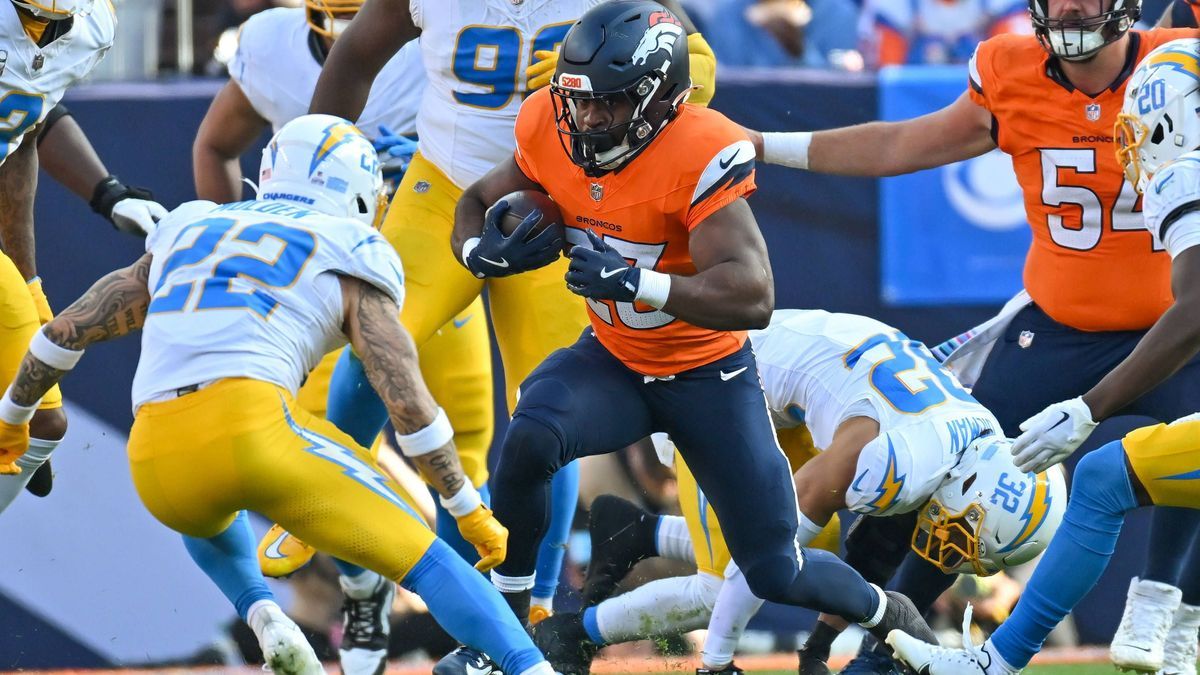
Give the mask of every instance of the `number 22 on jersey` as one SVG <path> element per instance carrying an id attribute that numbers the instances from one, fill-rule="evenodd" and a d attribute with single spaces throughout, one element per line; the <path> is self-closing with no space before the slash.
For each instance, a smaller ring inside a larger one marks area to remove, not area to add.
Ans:
<path id="1" fill-rule="evenodd" d="M 236 220 L 218 217 L 205 219 L 184 227 L 176 237 L 176 244 L 192 232 L 198 232 L 191 245 L 173 249 L 164 263 L 148 309 L 148 314 L 217 309 L 243 309 L 252 311 L 267 320 L 279 301 L 263 288 L 285 288 L 294 284 L 316 248 L 316 237 L 311 232 L 277 223 L 253 223 L 238 229 Z M 230 254 L 214 260 L 219 245 L 226 240 L 255 245 L 255 250 L 261 250 L 263 257 L 247 253 Z M 210 275 L 172 283 L 172 275 L 180 270 L 211 264 Z"/>
<path id="2" fill-rule="evenodd" d="M 454 91 L 454 98 L 459 104 L 488 109 L 501 109 L 507 107 L 516 92 L 526 90 L 522 83 L 523 67 L 533 63 L 535 51 L 555 51 L 564 38 L 573 21 L 541 27 L 529 43 L 528 58 L 522 58 L 524 43 L 523 34 L 516 27 L 473 25 L 464 27 L 458 34 L 453 54 L 453 71 L 456 78 L 471 89 Z"/>

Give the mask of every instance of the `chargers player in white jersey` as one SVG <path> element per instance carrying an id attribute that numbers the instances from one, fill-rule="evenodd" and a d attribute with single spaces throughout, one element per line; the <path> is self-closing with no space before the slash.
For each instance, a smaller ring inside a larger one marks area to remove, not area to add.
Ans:
<path id="1" fill-rule="evenodd" d="M 109 0 L 15 0 L 0 3 L 0 40 L 5 46 L 0 66 L 0 147 L 0 235 L 5 251 L 0 257 L 0 293 L 3 297 L 0 321 L 5 333 L 0 338 L 0 380 L 7 382 L 14 376 L 25 346 L 40 324 L 50 318 L 51 312 L 35 267 L 33 210 L 38 171 L 38 135 L 64 116 L 59 102 L 67 89 L 89 74 L 112 45 L 116 20 Z M 153 225 L 154 218 L 166 212 L 141 192 L 133 192 L 106 172 L 81 134 L 55 133 L 56 160 L 71 152 L 77 155 L 71 162 L 59 162 L 49 169 L 69 187 L 92 201 L 93 207 L 120 228 L 134 232 Z M 32 448 L 20 462 L 0 472 L 0 512 L 10 504 L 35 475 L 41 474 L 40 484 L 29 489 L 39 495 L 49 491 L 49 470 L 39 471 L 64 436 L 67 422 L 58 388 L 49 391 L 32 422 Z"/>
<path id="2" fill-rule="evenodd" d="M 231 77 L 210 105 L 193 145 L 193 164 L 198 197 L 223 204 L 241 199 L 243 182 L 240 159 L 268 126 L 276 131 L 289 121 L 305 114 L 327 53 L 361 5 L 361 0 L 307 0 L 303 8 L 275 8 L 254 15 L 240 28 L 237 50 L 229 68 Z M 455 445 L 470 480 L 478 488 L 484 488 L 487 480 L 487 453 L 493 433 L 493 397 L 489 339 L 482 300 L 477 299 L 445 325 L 419 351 L 424 378 L 434 398 L 443 404 L 455 432 Z M 418 44 L 411 41 L 385 64 L 356 123 L 379 151 L 386 180 L 390 166 L 406 164 L 413 149 L 417 111 L 426 82 Z M 390 626 L 387 609 L 392 604 L 394 585 L 383 577 L 337 559 L 345 600 L 343 607 L 344 630 L 340 650 L 342 669 L 349 674 L 376 672 L 386 660 Z M 372 447 L 387 411 L 371 392 L 364 404 L 357 389 L 329 391 L 330 377 L 341 353 L 341 349 L 326 356 L 309 376 L 297 397 L 307 411 L 326 418 L 366 447 Z M 310 558 L 312 550 L 276 526 L 263 540 L 258 556 L 264 572 L 271 576 L 286 576 Z M 459 535 L 454 518 L 438 504 L 437 533 L 468 560 L 477 555 L 473 547 Z M 232 566 L 234 561 L 200 558 L 202 565 Z M 255 582 L 256 575 L 244 578 L 247 587 Z"/>
<path id="3" fill-rule="evenodd" d="M 776 310 L 767 329 L 749 332 L 769 409 L 783 444 L 786 431 L 807 424 L 818 454 L 800 465 L 794 476 L 801 516 L 798 546 L 811 546 L 843 507 L 865 515 L 883 516 L 919 511 L 914 547 L 946 573 L 992 574 L 1037 556 L 1053 536 L 1066 506 L 1065 481 L 1059 468 L 1036 476 L 1017 470 L 997 421 L 936 362 L 925 346 L 890 326 L 867 317 L 814 310 Z M 719 525 L 704 499 L 685 500 L 691 473 L 680 470 L 680 491 L 686 515 L 656 517 L 636 513 L 624 528 L 644 530 L 654 550 L 626 550 L 616 554 L 603 550 L 622 538 L 594 542 L 593 560 L 661 555 L 698 563 L 698 575 L 654 582 L 585 610 L 582 615 L 552 617 L 534 631 L 555 668 L 565 673 L 586 672 L 577 659 L 581 650 L 585 661 L 602 645 L 710 626 L 702 658 L 706 672 L 738 672 L 732 664 L 733 650 L 747 622 L 763 603 L 752 595 L 739 570 L 724 551 Z M 690 532 L 691 546 L 681 545 Z"/>
<path id="4" fill-rule="evenodd" d="M 1144 224 L 1156 243 L 1170 253 L 1174 301 L 1128 357 L 1082 397 L 1054 404 L 1021 426 L 1026 431 L 1015 443 L 1018 464 L 1038 468 L 1062 462 L 1089 436 L 1095 424 L 1165 380 L 1200 351 L 1200 38 L 1169 41 L 1148 54 L 1131 75 L 1114 135 L 1127 177 L 1143 196 Z M 1200 412 L 1171 423 L 1142 428 L 1085 455 L 1076 466 L 1071 498 L 1059 536 L 1052 542 L 1008 620 L 979 648 L 965 636 L 965 649 L 923 648 L 898 631 L 887 638 L 900 657 L 921 672 L 936 675 L 1004 674 L 1020 672 L 1039 650 L 1048 634 L 1099 580 L 1114 550 L 1127 512 L 1148 505 L 1200 509 Z M 1185 590 L 1173 589 L 1131 617 L 1128 607 L 1117 634 L 1130 636 L 1129 641 L 1114 639 L 1110 656 L 1123 670 L 1195 675 L 1200 603 Z"/>
<path id="5" fill-rule="evenodd" d="M 489 651 L 511 673 L 550 675 L 548 665 L 488 582 L 426 527 L 401 487 L 382 473 L 367 449 L 299 406 L 294 397 L 303 378 L 324 354 L 346 341 L 354 344 L 397 429 L 399 446 L 433 485 L 483 557 L 478 567 L 484 570 L 504 559 L 507 535 L 466 479 L 454 451 L 450 424 L 421 381 L 413 343 L 397 319 L 405 294 L 400 259 L 372 226 L 380 212 L 382 180 L 374 148 L 349 122 L 329 116 L 306 116 L 284 126 L 264 151 L 258 200 L 221 205 L 193 201 L 173 211 L 146 240 L 147 253 L 130 267 L 111 273 L 34 336 L 20 370 L 0 404 L 0 461 L 8 467 L 28 447 L 28 422 L 43 394 L 78 362 L 87 346 L 144 328 L 141 355 L 133 387 L 135 418 L 128 445 L 133 481 L 147 510 L 169 527 L 225 550 L 254 550 L 243 509 L 257 510 L 285 525 L 316 546 L 374 570 L 420 594 L 444 627 L 465 642 Z M 324 672 L 296 627 L 270 599 L 254 599 L 246 612 L 274 672 L 312 674 Z"/>
<path id="6" fill-rule="evenodd" d="M 565 260 L 528 274 L 483 280 L 483 272 L 466 273 L 447 247 L 453 228 L 454 207 L 464 188 L 514 152 L 514 119 L 527 92 L 548 82 L 557 59 L 557 48 L 571 25 L 588 9 L 604 0 L 438 0 L 369 0 L 330 53 L 309 109 L 354 118 L 363 111 L 376 76 L 397 51 L 418 35 L 428 80 L 416 121 L 421 144 L 391 204 L 382 231 L 408 263 L 410 297 L 401 319 L 420 347 L 442 326 L 477 298 L 487 284 L 491 322 L 505 370 L 506 398 L 510 411 L 515 404 L 519 384 L 551 352 L 572 343 L 587 325 L 586 313 L 562 286 Z M 577 494 L 578 468 L 572 464 L 554 476 L 551 522 L 539 552 L 531 620 L 539 620 L 550 614 Z M 687 41 L 694 55 L 692 74 L 700 92 L 690 100 L 705 103 L 715 87 L 715 57 L 701 36 L 693 30 Z M 340 363 L 332 386 L 337 390 L 364 391 L 354 362 Z M 503 262 L 503 254 L 482 247 L 469 256 L 475 265 L 487 259 Z M 430 362 L 428 368 L 435 372 L 445 366 Z"/>

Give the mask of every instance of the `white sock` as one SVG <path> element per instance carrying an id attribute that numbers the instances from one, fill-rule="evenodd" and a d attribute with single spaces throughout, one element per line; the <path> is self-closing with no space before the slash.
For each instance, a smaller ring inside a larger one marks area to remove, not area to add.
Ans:
<path id="1" fill-rule="evenodd" d="M 658 556 L 668 559 L 694 563 L 696 559 L 685 517 L 679 516 L 660 516 L 658 522 L 656 530 L 656 544 Z"/>
<path id="2" fill-rule="evenodd" d="M 246 622 L 252 629 L 256 635 L 260 634 L 262 626 L 265 622 L 272 608 L 282 614 L 281 608 L 275 601 L 268 599 L 263 599 L 255 602 L 247 609 Z"/>
<path id="3" fill-rule="evenodd" d="M 606 644 L 611 644 L 649 638 L 656 635 L 684 633 L 703 628 L 707 625 L 722 582 L 721 578 L 708 574 L 699 573 L 689 576 L 656 580 L 643 585 L 628 593 L 608 599 L 598 605 L 596 609 L 597 624 Z"/>
<path id="4" fill-rule="evenodd" d="M 352 599 L 361 600 L 370 596 L 378 586 L 383 576 L 371 570 L 365 570 L 357 575 L 351 576 L 339 575 L 339 582 L 344 594 Z"/>
<path id="5" fill-rule="evenodd" d="M 36 471 L 50 456 L 55 448 L 60 444 L 61 440 L 48 440 L 31 438 L 29 447 L 26 453 L 14 463 L 21 468 L 21 473 L 16 475 L 6 475 L 0 476 L 0 514 L 8 507 L 24 489 L 31 479 Z"/>
<path id="6" fill-rule="evenodd" d="M 797 544 L 802 548 L 808 547 L 811 543 L 823 530 L 824 526 L 817 524 L 806 516 L 802 511 L 798 511 L 799 521 L 799 526 L 797 536 Z"/>
<path id="7" fill-rule="evenodd" d="M 526 591 L 533 588 L 535 581 L 535 574 L 517 577 L 504 576 L 493 570 L 491 573 L 491 580 L 494 586 L 502 593 L 513 593 Z"/>
<path id="8" fill-rule="evenodd" d="M 1020 672 L 1020 669 L 1014 668 L 1008 664 L 989 638 L 982 646 L 981 649 L 990 659 L 984 668 L 985 675 L 1014 675 Z"/>
<path id="9" fill-rule="evenodd" d="M 742 573 L 734 564 L 730 563 L 713 611 L 704 645 L 701 654 L 703 666 L 710 669 L 719 669 L 731 663 L 740 638 L 748 622 L 761 607 L 764 601 L 753 595 Z"/>
<path id="10" fill-rule="evenodd" d="M 553 597 L 535 597 L 531 597 L 531 607 L 540 607 L 548 611 L 553 611 Z"/>

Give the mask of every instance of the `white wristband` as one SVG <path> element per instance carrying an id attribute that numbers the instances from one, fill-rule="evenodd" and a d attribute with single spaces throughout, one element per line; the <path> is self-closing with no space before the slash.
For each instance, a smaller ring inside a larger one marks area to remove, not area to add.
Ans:
<path id="1" fill-rule="evenodd" d="M 479 244 L 481 240 L 481 237 L 473 237 L 464 242 L 462 249 L 461 258 L 463 265 L 469 268 L 469 265 L 467 261 L 470 254 Z"/>
<path id="2" fill-rule="evenodd" d="M 84 350 L 75 350 L 67 349 L 56 344 L 46 337 L 42 330 L 38 330 L 32 339 L 29 348 L 29 353 L 50 367 L 61 371 L 69 371 L 75 366 L 84 354 Z"/>
<path id="3" fill-rule="evenodd" d="M 769 164 L 776 164 L 801 169 L 809 169 L 809 147 L 813 136 L 813 132 L 777 132 L 775 133 L 763 133 L 763 162 Z"/>
<path id="4" fill-rule="evenodd" d="M 635 295 L 636 300 L 657 309 L 663 309 L 668 299 L 671 283 L 670 275 L 643 268 L 640 272 L 638 286 Z"/>
<path id="5" fill-rule="evenodd" d="M 450 514 L 456 518 L 462 517 L 475 511 L 482 503 L 480 492 L 468 481 L 464 480 L 464 485 L 459 492 L 449 499 L 439 496 L 439 502 Z"/>
<path id="6" fill-rule="evenodd" d="M 411 434 L 403 435 L 396 433 L 396 440 L 404 456 L 415 457 L 433 452 L 441 448 L 451 441 L 454 433 L 444 409 L 439 407 L 434 420 L 427 426 Z"/>
<path id="7" fill-rule="evenodd" d="M 12 385 L 4 392 L 2 400 L 0 400 L 0 420 L 12 425 L 21 425 L 29 422 L 37 410 L 40 401 L 28 406 L 21 406 L 14 402 L 12 398 Z"/>

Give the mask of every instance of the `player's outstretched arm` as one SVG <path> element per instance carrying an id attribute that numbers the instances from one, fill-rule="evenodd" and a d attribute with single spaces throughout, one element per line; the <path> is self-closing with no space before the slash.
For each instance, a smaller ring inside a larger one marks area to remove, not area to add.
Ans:
<path id="1" fill-rule="evenodd" d="M 336 115 L 353 121 L 358 119 L 366 103 L 373 81 L 382 68 L 407 42 L 418 37 L 421 32 L 414 23 L 407 0 L 368 0 L 333 46 L 323 67 L 308 112 Z"/>
<path id="2" fill-rule="evenodd" d="M 981 155 L 996 147 L 991 135 L 992 125 L 990 112 L 974 103 L 965 92 L 954 103 L 933 113 L 901 122 L 875 122 L 816 132 L 762 132 L 747 130 L 755 147 L 757 160 L 770 164 L 777 164 L 828 174 L 878 177 L 900 175 L 961 161 Z"/>
<path id="3" fill-rule="evenodd" d="M 192 151 L 195 187 L 198 198 L 222 204 L 240 200 L 243 194 L 242 173 L 239 159 L 268 126 L 269 122 L 259 115 L 236 81 L 230 80 L 215 97 L 199 127 Z"/>
<path id="4" fill-rule="evenodd" d="M 481 557 L 476 567 L 484 572 L 501 563 L 506 555 L 507 531 L 483 504 L 477 490 L 466 478 L 452 440 L 453 432 L 444 411 L 435 402 L 421 376 L 415 344 L 399 321 L 399 306 L 389 295 L 368 283 L 355 278 L 342 276 L 341 282 L 345 315 L 344 330 L 355 352 L 362 360 L 368 379 L 387 407 L 402 452 L 411 459 L 427 482 L 439 493 L 441 503 L 457 520 L 461 534 L 475 546 Z"/>

